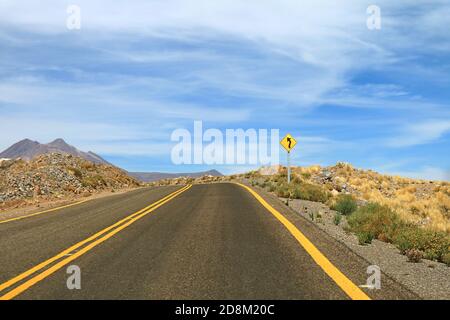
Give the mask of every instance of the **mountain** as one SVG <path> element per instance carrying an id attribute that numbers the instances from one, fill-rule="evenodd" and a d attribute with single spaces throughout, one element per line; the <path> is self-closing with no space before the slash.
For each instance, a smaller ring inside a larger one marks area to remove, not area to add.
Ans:
<path id="1" fill-rule="evenodd" d="M 33 141 L 29 139 L 25 139 L 14 144 L 4 151 L 0 153 L 0 158 L 6 158 L 15 159 L 20 158 L 28 161 L 33 159 L 40 155 L 52 153 L 56 153 L 69 154 L 99 164 L 109 164 L 108 162 L 98 155 L 90 151 L 86 152 L 81 151 L 65 142 L 64 140 L 59 138 L 47 144 L 42 144 L 36 141 Z"/>
<path id="2" fill-rule="evenodd" d="M 128 172 L 129 175 L 141 181 L 146 182 L 151 182 L 163 179 L 169 179 L 181 177 L 189 177 L 196 178 L 209 175 L 212 176 L 224 176 L 219 171 L 215 170 L 211 170 L 207 171 L 190 173 L 172 173 L 150 172 Z"/>

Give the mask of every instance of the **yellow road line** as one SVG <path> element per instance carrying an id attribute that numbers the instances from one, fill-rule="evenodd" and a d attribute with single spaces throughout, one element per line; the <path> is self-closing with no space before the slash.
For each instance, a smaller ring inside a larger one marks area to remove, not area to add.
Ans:
<path id="1" fill-rule="evenodd" d="M 0 300 L 8 300 L 13 298 L 30 287 L 56 271 L 66 264 L 87 252 L 99 244 L 105 241 L 120 231 L 144 216 L 160 207 L 164 204 L 190 188 L 192 185 L 188 185 L 170 194 L 146 207 L 106 228 L 100 231 L 88 238 L 72 246 L 51 258 L 43 262 L 0 285 L 0 292 L 6 289 L 36 272 L 44 268 L 50 264 L 66 256 L 73 251 L 90 242 L 94 241 L 82 249 L 71 255 L 67 258 L 59 262 L 50 268 L 32 278 L 8 293 L 0 297 Z M 114 230 L 108 233 L 106 233 L 112 229 Z"/>
<path id="2" fill-rule="evenodd" d="M 35 213 L 27 215 L 0 221 L 0 224 L 4 224 L 5 223 L 23 219 L 34 216 L 40 215 L 46 213 L 53 212 L 62 209 L 78 205 L 94 199 L 87 199 L 85 200 L 79 201 L 74 203 L 58 207 Z"/>
<path id="3" fill-rule="evenodd" d="M 132 218 L 164 200 L 181 191 L 188 187 L 186 186 L 174 192 L 152 204 L 127 217 L 104 229 L 98 232 L 92 236 L 76 244 L 65 250 L 59 254 L 41 263 L 25 272 L 6 282 L 0 285 L 0 291 L 2 291 L 8 287 L 24 279 L 30 275 L 40 270 L 50 264 L 82 246 L 87 243 L 94 240 L 100 236 L 121 224 L 127 220 Z"/>
<path id="4" fill-rule="evenodd" d="M 317 247 L 292 223 L 263 199 L 261 196 L 249 187 L 242 184 L 236 183 L 248 191 L 274 216 L 282 223 L 314 260 L 333 281 L 353 300 L 370 300 L 370 297 L 364 293 L 361 289 L 348 278 L 336 267 L 327 259 L 325 255 L 321 253 Z"/>

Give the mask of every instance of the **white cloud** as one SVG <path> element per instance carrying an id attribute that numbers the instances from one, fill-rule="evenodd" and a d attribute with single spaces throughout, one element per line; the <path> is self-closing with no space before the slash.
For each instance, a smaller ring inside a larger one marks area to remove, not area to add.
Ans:
<path id="1" fill-rule="evenodd" d="M 174 0 L 170 1 L 134 1 L 130 3 L 111 3 L 107 1 L 77 1 L 82 10 L 82 29 L 74 36 L 65 29 L 66 6 L 71 2 L 57 0 L 47 1 L 45 6 L 34 1 L 3 1 L 0 19 L 7 28 L 60 36 L 61 40 L 81 44 L 102 53 L 102 57 L 124 62 L 142 64 L 168 61 L 203 62 L 203 66 L 186 72 L 182 80 L 153 79 L 152 84 L 164 91 L 211 89 L 219 90 L 228 95 L 264 99 L 271 99 L 285 103 L 293 103 L 298 109 L 326 102 L 349 106 L 376 106 L 380 108 L 386 105 L 381 98 L 390 97 L 394 94 L 405 96 L 405 90 L 395 90 L 385 85 L 385 92 L 379 87 L 378 100 L 365 99 L 364 92 L 353 92 L 353 85 L 348 85 L 348 73 L 381 65 L 389 65 L 402 59 L 411 59 L 403 54 L 411 48 L 410 36 L 414 37 L 414 46 L 428 48 L 429 39 L 442 34 L 439 12 L 445 12 L 450 6 L 443 1 L 433 1 L 433 11 L 424 6 L 430 2 L 405 1 L 400 4 L 394 4 L 390 1 L 381 1 L 376 4 L 382 8 L 383 20 L 387 26 L 377 33 L 367 30 L 365 22 L 368 3 L 354 0 L 342 2 L 336 5 L 334 1 L 305 1 L 287 0 L 274 3 L 270 1 L 238 1 L 220 0 L 211 2 Z M 183 48 L 161 48 L 155 51 L 138 49 L 131 45 L 146 39 L 179 39 L 188 45 L 236 42 L 233 46 L 252 45 L 268 57 L 263 61 L 249 58 L 235 57 L 220 51 L 220 45 L 215 51 Z M 276 85 L 267 79 L 280 79 L 287 74 L 281 71 L 279 62 L 270 61 L 292 60 L 297 64 L 285 81 Z M 424 12 L 418 15 L 423 23 L 419 29 L 404 12 Z M 326 94 L 340 88 L 347 88 L 349 92 L 339 92 L 332 97 Z M 399 101 L 396 105 L 391 103 L 390 107 L 412 103 Z M 422 31 L 428 37 L 417 37 L 418 30 Z"/>
<path id="2" fill-rule="evenodd" d="M 429 143 L 434 142 L 442 137 L 447 133 L 450 132 L 450 121 L 446 120 L 430 120 L 421 123 L 417 123 L 405 126 L 400 134 L 387 140 L 388 146 L 395 147 L 407 147 Z"/>
<path id="3" fill-rule="evenodd" d="M 129 61 L 143 63 L 167 60 L 197 60 L 203 56 L 208 60 L 215 60 L 215 64 L 197 71 L 192 79 L 202 85 L 217 88 L 229 94 L 273 99 L 300 104 L 311 104 L 324 93 L 344 84 L 344 73 L 365 64 L 363 56 L 381 62 L 384 51 L 364 40 L 362 36 L 367 32 L 365 25 L 365 5 L 359 1 L 347 1 L 336 6 L 334 1 L 303 1 L 289 0 L 275 3 L 271 1 L 188 1 L 175 0 L 171 1 L 138 1 L 112 4 L 106 1 L 77 1 L 82 10 L 82 28 L 73 41 L 84 41 L 89 45 Z M 220 39 L 225 40 L 240 41 L 244 44 L 258 47 L 261 52 L 283 59 L 292 60 L 298 64 L 296 77 L 288 86 L 284 82 L 276 87 L 260 80 L 272 78 L 280 65 L 270 65 L 270 59 L 257 64 L 252 59 L 236 61 L 231 57 L 219 53 L 188 51 L 183 56 L 178 49 L 154 53 L 131 49 L 127 52 L 104 49 L 95 44 L 100 40 L 122 41 L 128 33 L 138 40 L 146 36 L 181 39 L 189 44 L 216 42 Z M 5 1 L 0 16 L 6 27 L 69 37 L 70 33 L 65 28 L 65 1 L 47 1 L 45 6 L 32 1 L 23 2 Z"/>

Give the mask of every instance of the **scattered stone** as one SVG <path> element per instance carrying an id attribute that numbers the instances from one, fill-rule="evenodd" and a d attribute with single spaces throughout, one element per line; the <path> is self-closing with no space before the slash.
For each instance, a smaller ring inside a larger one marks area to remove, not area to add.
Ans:
<path id="1" fill-rule="evenodd" d="M 0 202 L 2 202 L 2 208 L 10 207 L 21 201 L 32 199 L 36 201 L 44 201 L 64 198 L 71 195 L 82 194 L 90 195 L 95 192 L 106 190 L 107 188 L 122 189 L 139 186 L 140 184 L 137 180 L 127 175 L 125 171 L 113 166 L 104 164 L 97 164 L 68 154 L 52 153 L 42 155 L 28 162 L 20 160 L 0 159 Z"/>

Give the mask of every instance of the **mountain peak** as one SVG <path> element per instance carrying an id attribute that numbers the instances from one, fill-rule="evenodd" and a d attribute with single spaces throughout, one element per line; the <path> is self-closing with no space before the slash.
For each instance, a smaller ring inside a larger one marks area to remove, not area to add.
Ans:
<path id="1" fill-rule="evenodd" d="M 204 173 L 210 175 L 215 176 L 223 176 L 223 174 L 217 170 L 216 169 L 212 169 L 212 170 L 207 171 Z"/>
<path id="2" fill-rule="evenodd" d="M 61 138 L 58 138 L 53 141 L 49 143 L 47 144 L 49 145 L 53 145 L 51 146 L 58 145 L 62 145 L 66 146 L 68 145 L 65 140 Z"/>
<path id="3" fill-rule="evenodd" d="M 4 151 L 0 153 L 0 158 L 9 158 L 14 159 L 21 158 L 25 160 L 30 160 L 40 155 L 50 153 L 55 153 L 70 154 L 74 156 L 79 157 L 92 162 L 97 163 L 109 164 L 108 162 L 99 156 L 93 153 L 87 153 L 79 150 L 73 146 L 67 144 L 65 140 L 61 138 L 58 138 L 53 141 L 47 144 L 40 144 L 39 142 L 30 140 L 31 139 L 25 139 L 16 143 Z"/>
<path id="4" fill-rule="evenodd" d="M 31 139 L 26 138 L 22 140 L 20 140 L 20 141 L 16 143 L 16 145 L 21 144 L 35 144 L 35 145 L 39 144 L 39 142 L 31 140 Z"/>

